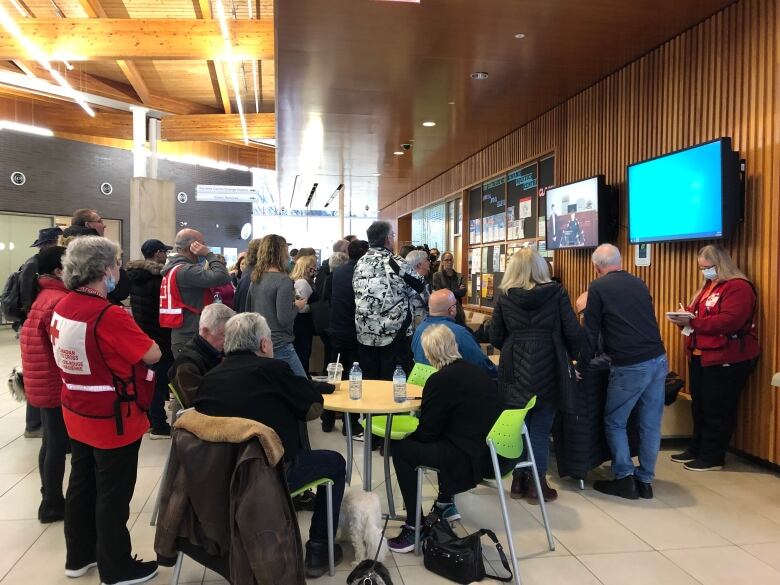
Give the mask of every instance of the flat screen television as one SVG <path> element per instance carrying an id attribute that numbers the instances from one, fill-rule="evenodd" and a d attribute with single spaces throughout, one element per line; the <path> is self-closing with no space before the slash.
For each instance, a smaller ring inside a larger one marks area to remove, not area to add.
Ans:
<path id="1" fill-rule="evenodd" d="M 605 183 L 604 174 L 564 185 L 547 189 L 545 196 L 546 208 L 546 243 L 548 251 L 567 248 L 588 248 L 595 247 L 608 240 L 609 224 L 605 212 L 611 211 L 610 189 Z"/>
<path id="2" fill-rule="evenodd" d="M 691 240 L 715 239 L 729 237 L 740 218 L 741 187 L 738 154 L 732 151 L 730 138 L 722 138 L 628 166 L 627 170 L 628 188 L 628 227 L 630 244 Z"/>

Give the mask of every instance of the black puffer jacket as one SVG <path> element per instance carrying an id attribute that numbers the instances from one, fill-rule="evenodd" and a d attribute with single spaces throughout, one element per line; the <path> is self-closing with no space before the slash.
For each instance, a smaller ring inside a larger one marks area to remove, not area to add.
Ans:
<path id="1" fill-rule="evenodd" d="M 490 332 L 490 343 L 501 351 L 499 370 L 499 387 L 509 408 L 523 407 L 532 396 L 536 395 L 538 400 L 557 400 L 568 376 L 567 352 L 571 359 L 576 359 L 580 347 L 581 331 L 567 293 L 560 284 L 552 282 L 527 290 L 514 288 L 499 296 L 494 309 Z"/>
<path id="2" fill-rule="evenodd" d="M 134 318 L 139 327 L 157 343 L 164 355 L 169 355 L 171 351 L 171 329 L 160 327 L 159 320 L 160 286 L 162 279 L 160 272 L 163 265 L 150 260 L 136 260 L 128 263 L 126 270 L 127 276 L 130 283 L 130 302 Z"/>

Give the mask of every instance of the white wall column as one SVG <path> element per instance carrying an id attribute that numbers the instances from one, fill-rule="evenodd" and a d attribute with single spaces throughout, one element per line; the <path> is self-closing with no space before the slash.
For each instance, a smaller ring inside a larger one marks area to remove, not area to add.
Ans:
<path id="1" fill-rule="evenodd" d="M 147 177 L 147 160 L 145 148 L 146 138 L 146 120 L 147 108 L 135 106 L 131 106 L 131 110 L 133 115 L 133 177 Z"/>
<path id="2" fill-rule="evenodd" d="M 157 145 L 160 138 L 160 132 L 161 122 L 159 119 L 150 117 L 148 121 L 149 153 L 149 177 L 155 179 L 157 178 L 158 172 L 158 164 Z"/>

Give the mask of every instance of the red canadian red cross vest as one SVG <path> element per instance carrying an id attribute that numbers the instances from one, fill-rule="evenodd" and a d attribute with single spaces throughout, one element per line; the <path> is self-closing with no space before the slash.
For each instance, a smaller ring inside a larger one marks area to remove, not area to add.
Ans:
<path id="1" fill-rule="evenodd" d="M 200 314 L 203 308 L 197 308 L 185 303 L 182 298 L 177 281 L 176 273 L 182 264 L 177 264 L 169 271 L 164 275 L 160 287 L 159 323 L 161 327 L 175 329 L 179 328 L 183 325 L 184 317 L 183 311 L 186 309 L 196 314 Z M 204 289 L 203 307 L 212 303 L 213 299 L 210 289 Z"/>
<path id="2" fill-rule="evenodd" d="M 50 333 L 54 356 L 63 381 L 62 396 L 62 406 L 81 416 L 91 418 L 115 418 L 118 434 L 123 435 L 122 417 L 130 415 L 129 407 L 126 415 L 122 413 L 122 403 L 135 402 L 144 410 L 148 410 L 154 390 L 154 372 L 140 362 L 131 366 L 132 373 L 129 379 L 118 378 L 110 369 L 101 352 L 96 335 L 96 330 L 104 314 L 111 306 L 109 302 L 101 297 L 85 293 L 71 293 L 58 303 L 52 317 Z"/>

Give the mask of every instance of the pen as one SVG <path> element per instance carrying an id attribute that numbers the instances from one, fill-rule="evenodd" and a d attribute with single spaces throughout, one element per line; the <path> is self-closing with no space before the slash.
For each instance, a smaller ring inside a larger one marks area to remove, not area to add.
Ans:
<path id="1" fill-rule="evenodd" d="M 680 309 L 684 312 L 686 312 L 687 311 L 684 305 L 680 302 L 678 302 Z"/>

